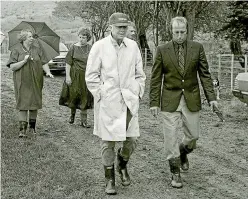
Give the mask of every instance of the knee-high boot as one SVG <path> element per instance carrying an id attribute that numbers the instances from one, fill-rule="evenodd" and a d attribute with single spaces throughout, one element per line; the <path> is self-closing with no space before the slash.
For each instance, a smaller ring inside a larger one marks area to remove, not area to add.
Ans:
<path id="1" fill-rule="evenodd" d="M 73 124 L 75 119 L 76 109 L 71 109 L 71 114 L 69 122 L 71 124 Z"/>
<path id="2" fill-rule="evenodd" d="M 191 153 L 193 150 L 194 149 L 189 149 L 187 146 L 182 143 L 179 145 L 180 155 L 181 165 L 181 169 L 183 170 L 186 171 L 189 169 L 189 162 L 187 156 L 187 154 Z"/>
<path id="3" fill-rule="evenodd" d="M 177 188 L 181 188 L 183 187 L 181 178 L 180 173 L 180 157 L 176 157 L 178 158 L 173 158 L 169 159 L 169 163 L 170 169 L 172 176 L 172 178 L 171 183 L 172 187 Z"/>
<path id="4" fill-rule="evenodd" d="M 130 185 L 131 181 L 130 182 L 130 177 L 127 170 L 127 166 L 126 166 L 128 162 L 129 161 L 124 160 L 122 156 L 120 154 L 121 148 L 118 149 L 117 158 L 117 171 L 119 172 L 122 183 L 123 186 L 127 186 Z"/>
<path id="5" fill-rule="evenodd" d="M 105 192 L 109 195 L 113 195 L 117 194 L 116 190 L 115 189 L 115 176 L 114 165 L 110 166 L 104 166 L 105 174 L 105 184 L 106 182 Z"/>
<path id="6" fill-rule="evenodd" d="M 36 129 L 35 131 L 36 123 L 36 119 L 29 119 L 29 126 L 31 134 L 37 135 L 36 134 Z"/>

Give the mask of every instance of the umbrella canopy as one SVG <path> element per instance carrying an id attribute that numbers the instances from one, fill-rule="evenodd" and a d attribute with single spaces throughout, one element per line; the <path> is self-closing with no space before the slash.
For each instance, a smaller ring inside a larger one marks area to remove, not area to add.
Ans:
<path id="1" fill-rule="evenodd" d="M 59 55 L 59 45 L 60 37 L 43 22 L 32 22 L 22 21 L 21 23 L 14 28 L 8 32 L 9 38 L 9 50 L 10 50 L 14 49 L 16 45 L 20 43 L 18 39 L 18 35 L 22 30 L 26 29 L 30 29 L 33 33 L 34 41 L 33 45 L 34 45 L 41 48 L 48 62 L 53 58 Z"/>

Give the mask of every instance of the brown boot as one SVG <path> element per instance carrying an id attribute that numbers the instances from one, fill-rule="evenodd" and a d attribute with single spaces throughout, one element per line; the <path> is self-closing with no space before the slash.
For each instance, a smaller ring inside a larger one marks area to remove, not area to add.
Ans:
<path id="1" fill-rule="evenodd" d="M 113 195 L 117 194 L 117 193 L 115 189 L 115 176 L 114 165 L 110 166 L 104 166 L 105 174 L 105 181 L 106 185 L 105 192 L 109 195 Z"/>
<path id="2" fill-rule="evenodd" d="M 180 158 L 178 157 L 179 158 L 175 158 L 169 159 L 169 163 L 170 169 L 172 176 L 171 184 L 173 188 L 181 188 L 183 187 L 182 180 L 180 174 Z"/>
<path id="3" fill-rule="evenodd" d="M 191 153 L 193 150 L 194 149 L 190 149 L 182 143 L 179 145 L 180 155 L 181 164 L 181 168 L 183 171 L 187 171 L 189 168 L 189 162 L 187 156 L 187 154 Z"/>
<path id="4" fill-rule="evenodd" d="M 121 148 L 118 149 L 117 158 L 117 171 L 119 172 L 123 187 L 124 186 L 129 186 L 131 183 L 130 177 L 127 170 L 127 166 L 126 166 L 128 162 L 129 161 L 124 160 L 122 156 L 120 154 Z"/>
<path id="5" fill-rule="evenodd" d="M 20 131 L 19 132 L 19 136 L 20 138 L 27 137 L 26 133 L 27 129 L 27 126 L 28 122 L 24 121 L 19 121 L 19 124 L 20 128 L 19 126 Z"/>
<path id="6" fill-rule="evenodd" d="M 73 124 L 75 119 L 76 109 L 71 109 L 71 115 L 69 121 L 70 124 Z"/>

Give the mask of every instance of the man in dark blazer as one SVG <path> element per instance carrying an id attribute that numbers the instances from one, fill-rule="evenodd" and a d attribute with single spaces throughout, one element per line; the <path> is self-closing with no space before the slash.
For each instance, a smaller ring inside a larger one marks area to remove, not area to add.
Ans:
<path id="1" fill-rule="evenodd" d="M 185 171 L 189 169 L 189 164 L 187 155 L 196 148 L 196 141 L 199 136 L 199 112 L 201 108 L 201 102 L 198 75 L 204 90 L 204 93 L 211 107 L 218 105 L 214 91 L 208 65 L 203 47 L 201 44 L 193 41 L 186 40 L 187 36 L 187 20 L 183 17 L 176 17 L 171 20 L 173 40 L 164 45 L 158 46 L 155 54 L 151 77 L 150 94 L 150 109 L 152 114 L 156 117 L 161 107 L 161 115 L 165 140 L 166 158 L 169 160 L 170 170 L 172 174 L 172 187 L 179 188 L 183 187 L 180 172 L 180 168 Z M 178 131 L 183 123 L 183 127 L 184 137 L 180 145 L 177 142 Z"/>

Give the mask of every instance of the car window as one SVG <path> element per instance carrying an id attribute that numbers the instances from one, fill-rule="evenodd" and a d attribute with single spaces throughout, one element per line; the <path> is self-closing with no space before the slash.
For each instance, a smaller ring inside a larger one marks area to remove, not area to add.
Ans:
<path id="1" fill-rule="evenodd" d="M 65 44 L 64 44 L 60 42 L 59 47 L 60 52 L 67 52 L 68 50 L 68 49 Z"/>
<path id="2" fill-rule="evenodd" d="M 68 47 L 67 49 L 66 45 L 61 42 L 60 41 L 59 48 L 60 52 L 60 56 L 66 56 L 66 55 L 68 51 Z"/>

